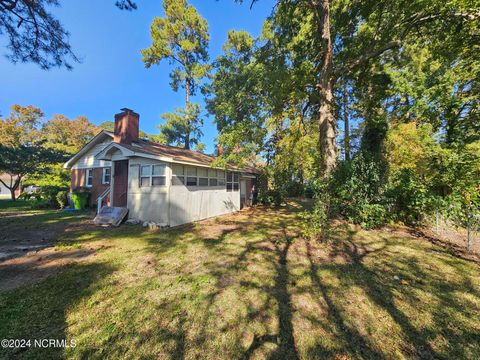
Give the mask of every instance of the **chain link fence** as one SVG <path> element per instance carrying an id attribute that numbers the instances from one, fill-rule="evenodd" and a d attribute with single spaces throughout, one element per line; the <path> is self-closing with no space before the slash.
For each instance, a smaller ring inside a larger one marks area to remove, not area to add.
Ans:
<path id="1" fill-rule="evenodd" d="M 465 249 L 469 252 L 480 254 L 480 209 L 475 207 L 470 207 L 461 211 L 454 207 L 440 210 L 436 210 L 434 217 L 429 222 L 429 229 L 441 240 Z"/>

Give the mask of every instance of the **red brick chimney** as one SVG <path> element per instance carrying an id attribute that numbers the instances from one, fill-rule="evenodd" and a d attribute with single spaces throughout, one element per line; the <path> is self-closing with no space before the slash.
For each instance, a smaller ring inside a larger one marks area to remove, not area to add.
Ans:
<path id="1" fill-rule="evenodd" d="M 139 115 L 132 110 L 127 108 L 122 108 L 120 113 L 116 114 L 115 117 L 114 138 L 114 142 L 119 143 L 130 144 L 134 141 L 138 140 L 139 136 Z"/>
<path id="2" fill-rule="evenodd" d="M 223 146 L 222 146 L 219 144 L 217 144 L 217 156 L 222 156 L 224 154 L 224 150 Z"/>

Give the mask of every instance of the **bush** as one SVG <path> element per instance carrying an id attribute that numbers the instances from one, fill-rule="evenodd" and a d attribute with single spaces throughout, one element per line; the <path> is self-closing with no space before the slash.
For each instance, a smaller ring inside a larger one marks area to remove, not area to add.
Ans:
<path id="1" fill-rule="evenodd" d="M 56 198 L 57 203 L 60 209 L 64 209 L 68 204 L 68 191 L 62 190 L 57 193 Z"/>
<path id="2" fill-rule="evenodd" d="M 356 210 L 358 210 L 357 217 L 355 222 L 359 224 L 366 229 L 370 229 L 377 228 L 385 224 L 388 220 L 388 213 L 384 205 L 378 204 L 364 204 Z"/>
<path id="3" fill-rule="evenodd" d="M 298 197 L 304 194 L 304 188 L 303 184 L 297 181 L 287 181 L 283 186 L 283 191 L 287 197 Z"/>
<path id="4" fill-rule="evenodd" d="M 331 210 L 333 215 L 340 215 L 352 223 L 359 224 L 366 228 L 374 228 L 382 225 L 389 220 L 387 209 L 387 202 L 384 194 L 384 190 L 386 179 L 386 165 L 383 159 L 377 156 L 364 152 L 358 152 L 350 162 L 345 161 L 341 162 L 334 172 L 329 182 L 329 189 L 324 191 L 332 193 L 331 204 Z"/>
<path id="5" fill-rule="evenodd" d="M 266 190 L 268 191 L 259 194 L 258 200 L 264 205 L 271 205 L 280 206 L 282 202 L 283 198 L 282 193 L 278 190 Z"/>
<path id="6" fill-rule="evenodd" d="M 433 210 L 436 197 L 434 193 L 428 190 L 427 186 L 411 169 L 403 169 L 390 178 L 387 186 L 386 197 L 392 206 L 392 213 L 396 221 L 401 221 L 407 224 L 412 225 L 420 223 L 426 214 L 431 213 Z"/>
<path id="7" fill-rule="evenodd" d="M 44 186 L 40 188 L 40 190 L 32 194 L 24 195 L 25 199 L 30 201 L 32 208 L 38 209 L 51 208 L 62 208 L 62 204 L 60 204 L 60 199 L 63 195 L 65 198 L 65 200 L 61 202 L 65 205 L 67 202 L 66 198 L 67 190 L 64 188 L 56 186 Z M 62 193 L 62 195 L 58 194 Z"/>

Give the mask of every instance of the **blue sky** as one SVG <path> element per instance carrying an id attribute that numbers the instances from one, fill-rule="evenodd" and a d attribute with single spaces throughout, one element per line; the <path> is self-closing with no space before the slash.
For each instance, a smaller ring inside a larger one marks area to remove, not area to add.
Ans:
<path id="1" fill-rule="evenodd" d="M 70 42 L 77 55 L 82 59 L 82 63 L 74 65 L 73 71 L 62 69 L 41 70 L 34 64 L 12 64 L 0 55 L 0 113 L 7 117 L 11 104 L 32 105 L 40 107 L 48 118 L 57 113 L 72 118 L 83 115 L 96 124 L 113 119 L 113 115 L 123 107 L 131 108 L 140 114 L 140 128 L 148 133 L 159 133 L 155 126 L 163 122 L 159 115 L 183 106 L 184 94 L 173 92 L 169 85 L 170 66 L 166 63 L 145 70 L 139 51 L 151 43 L 149 29 L 153 16 L 163 16 L 162 0 L 137 0 L 138 10 L 130 12 L 118 10 L 114 5 L 115 0 L 89 1 L 64 1 L 62 7 L 51 10 L 71 34 Z M 250 11 L 249 2 L 240 5 L 231 0 L 189 0 L 209 23 L 211 60 L 220 54 L 229 29 L 245 30 L 256 36 L 260 33 L 263 21 L 270 13 L 274 5 L 274 0 L 260 0 Z M 212 152 L 216 129 L 211 118 L 205 118 L 203 142 L 207 143 L 207 152 Z M 5 39 L 0 37 L 1 55 L 5 54 Z M 204 105 L 201 95 L 194 100 Z"/>

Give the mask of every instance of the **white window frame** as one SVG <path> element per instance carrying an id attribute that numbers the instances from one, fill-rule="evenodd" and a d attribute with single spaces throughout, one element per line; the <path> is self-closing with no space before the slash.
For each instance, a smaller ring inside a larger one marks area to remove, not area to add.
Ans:
<path id="1" fill-rule="evenodd" d="M 171 183 L 172 186 L 182 186 L 180 185 L 186 186 L 186 181 L 185 166 L 176 164 L 172 164 L 171 166 L 172 170 L 172 174 Z M 181 168 L 181 174 L 175 172 L 175 168 Z M 174 183 L 174 179 L 177 179 L 179 183 Z"/>
<path id="2" fill-rule="evenodd" d="M 140 165 L 139 170 L 139 175 L 138 186 L 143 188 L 148 187 L 163 187 L 167 186 L 167 177 L 166 164 L 164 163 L 157 163 L 155 164 L 148 164 Z M 163 175 L 154 175 L 154 167 L 156 166 L 160 166 L 164 168 L 164 170 Z M 162 184 L 153 184 L 153 179 L 155 178 L 164 178 L 164 183 Z M 149 168 L 149 174 L 147 175 L 143 175 L 142 177 L 142 169 L 145 168 Z M 148 183 L 147 185 L 142 185 L 142 178 L 149 178 Z"/>
<path id="3" fill-rule="evenodd" d="M 185 168 L 184 166 L 185 185 L 189 187 L 197 187 L 198 185 L 199 180 L 198 179 L 198 171 L 197 167 L 190 166 L 186 166 Z M 195 185 L 188 185 L 188 180 L 193 178 L 195 178 Z M 188 171 L 190 170 L 193 169 L 195 170 L 195 174 L 189 174 Z"/>
<path id="4" fill-rule="evenodd" d="M 109 167 L 104 167 L 102 170 L 102 184 L 110 184 L 111 180 L 111 168 Z M 106 179 L 106 174 L 107 170 L 109 171 L 109 175 L 108 176 L 109 180 L 107 182 Z"/>
<path id="5" fill-rule="evenodd" d="M 226 176 L 226 191 L 229 192 L 238 192 L 240 188 L 239 184 L 240 180 L 240 174 L 237 172 L 227 171 Z M 228 180 L 229 175 L 231 175 L 231 180 Z M 231 188 L 229 189 L 228 190 L 229 184 Z"/>
<path id="6" fill-rule="evenodd" d="M 171 186 L 177 186 L 200 187 L 205 188 L 209 187 L 220 188 L 226 188 L 226 171 L 212 168 L 207 168 L 191 166 L 174 164 L 172 166 L 172 171 Z M 187 185 L 188 178 L 196 178 L 196 185 Z M 200 179 L 207 179 L 209 185 L 200 185 Z M 199 169 L 205 169 L 207 172 L 206 176 L 201 176 Z M 188 170 L 195 169 L 195 175 L 192 174 L 188 175 Z M 216 184 L 212 184 L 212 180 L 215 180 Z M 181 171 L 177 170 L 181 169 Z"/>
<path id="7" fill-rule="evenodd" d="M 93 169 L 90 168 L 85 170 L 85 187 L 92 187 L 93 185 Z M 90 182 L 89 184 L 89 180 L 90 178 Z"/>

